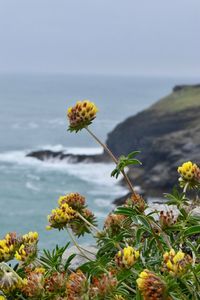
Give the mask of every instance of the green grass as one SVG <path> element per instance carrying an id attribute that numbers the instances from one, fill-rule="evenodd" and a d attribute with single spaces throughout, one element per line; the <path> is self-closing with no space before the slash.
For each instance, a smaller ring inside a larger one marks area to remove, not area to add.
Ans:
<path id="1" fill-rule="evenodd" d="M 183 110 L 196 107 L 200 107 L 200 87 L 186 87 L 179 91 L 173 92 L 171 94 L 164 98 L 159 101 L 151 107 L 151 109 L 156 110 L 168 112 L 174 112 Z"/>

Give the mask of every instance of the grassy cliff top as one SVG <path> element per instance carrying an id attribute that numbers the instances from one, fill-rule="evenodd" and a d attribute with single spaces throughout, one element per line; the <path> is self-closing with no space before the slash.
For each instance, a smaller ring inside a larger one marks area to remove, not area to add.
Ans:
<path id="1" fill-rule="evenodd" d="M 151 109 L 156 110 L 162 112 L 176 112 L 187 109 L 191 108 L 200 107 L 200 85 L 194 85 L 192 86 L 187 85 L 183 86 L 177 86 L 174 88 L 172 93 L 159 101 L 152 106 Z"/>

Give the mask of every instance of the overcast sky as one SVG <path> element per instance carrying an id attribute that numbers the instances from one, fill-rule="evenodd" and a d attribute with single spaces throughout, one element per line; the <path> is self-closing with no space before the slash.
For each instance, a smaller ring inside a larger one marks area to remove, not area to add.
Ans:
<path id="1" fill-rule="evenodd" d="M 0 0 L 0 73 L 7 72 L 45 72 L 52 73 L 56 72 L 73 73 L 134 74 L 154 74 L 178 75 L 200 76 L 200 0 L 88 0 Z"/>

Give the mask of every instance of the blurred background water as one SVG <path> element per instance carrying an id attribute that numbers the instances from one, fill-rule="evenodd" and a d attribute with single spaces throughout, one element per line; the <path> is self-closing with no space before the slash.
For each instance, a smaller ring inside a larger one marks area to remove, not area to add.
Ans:
<path id="1" fill-rule="evenodd" d="M 108 132 L 127 117 L 136 113 L 146 108 L 158 99 L 169 93 L 175 84 L 190 83 L 196 83 L 195 78 L 139 77 L 123 76 L 49 75 L 14 74 L 12 75 L 0 75 L 0 229 L 1 239 L 7 231 L 16 231 L 21 234 L 30 231 L 38 231 L 40 235 L 40 248 L 46 247 L 53 248 L 57 243 L 63 244 L 68 240 L 67 233 L 55 231 L 45 231 L 47 221 L 46 217 L 57 204 L 57 199 L 60 195 L 70 192 L 78 192 L 86 197 L 88 205 L 97 216 L 100 228 L 105 217 L 113 207 L 112 201 L 127 192 L 124 188 L 118 185 L 116 181 L 110 177 L 113 166 L 109 164 L 70 164 L 57 161 L 42 162 L 25 156 L 30 150 L 43 149 L 61 150 L 72 153 L 96 153 L 102 151 L 89 136 L 86 131 L 76 134 L 67 132 L 66 109 L 80 99 L 87 98 L 96 103 L 99 109 L 98 117 L 92 126 L 93 130 L 104 141 Z M 83 240 L 87 243 L 88 237 Z"/>

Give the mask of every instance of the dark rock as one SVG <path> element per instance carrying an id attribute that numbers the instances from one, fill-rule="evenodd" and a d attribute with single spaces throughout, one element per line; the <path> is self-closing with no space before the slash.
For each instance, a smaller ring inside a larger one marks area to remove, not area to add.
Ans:
<path id="1" fill-rule="evenodd" d="M 61 151 L 57 151 L 45 150 L 39 150 L 37 151 L 33 151 L 27 154 L 27 157 L 32 157 L 38 159 L 42 161 L 47 161 L 47 160 L 51 161 L 53 160 L 66 161 L 69 163 L 79 163 L 83 162 L 88 163 L 99 163 L 103 162 L 108 161 L 110 160 L 108 156 L 104 154 L 90 155 L 86 155 L 76 154 L 78 155 L 72 154 L 66 154 Z"/>

